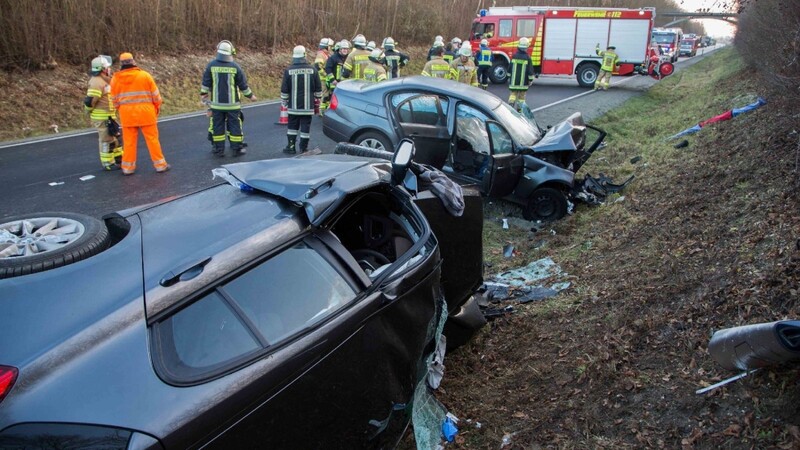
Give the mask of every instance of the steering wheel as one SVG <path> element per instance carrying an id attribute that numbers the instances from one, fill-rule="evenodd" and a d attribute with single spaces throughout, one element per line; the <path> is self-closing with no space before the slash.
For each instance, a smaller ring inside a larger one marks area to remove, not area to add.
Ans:
<path id="1" fill-rule="evenodd" d="M 375 269 L 383 265 L 392 263 L 391 262 L 388 257 L 377 251 L 367 248 L 353 250 L 351 253 L 357 261 L 359 265 L 367 274 L 371 274 Z"/>

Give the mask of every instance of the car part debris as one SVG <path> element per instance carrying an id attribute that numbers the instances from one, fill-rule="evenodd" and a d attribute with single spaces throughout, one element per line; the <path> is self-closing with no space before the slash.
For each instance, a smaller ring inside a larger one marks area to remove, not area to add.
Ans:
<path id="1" fill-rule="evenodd" d="M 673 148 L 677 149 L 689 147 L 689 143 L 688 140 L 682 140 L 682 141 L 674 145 Z"/>
<path id="2" fill-rule="evenodd" d="M 638 162 L 642 159 L 642 156 L 638 155 L 630 159 L 630 163 L 633 164 L 637 163 Z"/>
<path id="3" fill-rule="evenodd" d="M 514 250 L 514 246 L 512 244 L 508 243 L 503 248 L 503 255 L 505 258 L 509 258 L 513 257 Z"/>
<path id="4" fill-rule="evenodd" d="M 766 100 L 760 97 L 759 96 L 755 102 L 740 108 L 735 108 L 724 113 L 701 122 L 672 136 L 668 137 L 667 140 L 671 140 L 683 136 L 699 132 L 701 129 L 707 125 L 722 121 L 726 121 L 745 113 L 753 111 L 767 104 Z"/>
<path id="5" fill-rule="evenodd" d="M 757 369 L 751 371 L 743 372 L 735 376 L 721 381 L 712 385 L 696 390 L 697 395 L 703 394 L 710 391 L 728 384 L 732 382 L 743 378 L 757 371 Z"/>
<path id="6" fill-rule="evenodd" d="M 708 351 L 714 360 L 724 368 L 728 370 L 750 370 L 800 359 L 800 320 L 791 320 L 748 325 L 720 330 L 714 333 L 709 343 Z"/>

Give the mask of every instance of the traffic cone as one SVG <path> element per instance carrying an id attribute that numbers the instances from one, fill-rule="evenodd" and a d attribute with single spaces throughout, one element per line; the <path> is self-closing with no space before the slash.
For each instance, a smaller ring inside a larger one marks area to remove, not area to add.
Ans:
<path id="1" fill-rule="evenodd" d="M 288 108 L 285 106 L 281 105 L 280 108 L 280 112 L 279 121 L 274 124 L 278 125 L 288 125 Z"/>

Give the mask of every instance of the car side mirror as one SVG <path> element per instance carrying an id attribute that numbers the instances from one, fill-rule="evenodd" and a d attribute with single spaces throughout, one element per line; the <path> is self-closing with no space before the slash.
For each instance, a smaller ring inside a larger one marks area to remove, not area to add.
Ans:
<path id="1" fill-rule="evenodd" d="M 409 139 L 403 139 L 399 144 L 395 153 L 392 159 L 392 181 L 395 186 L 402 183 L 410 165 L 414 158 L 415 148 L 413 141 Z"/>

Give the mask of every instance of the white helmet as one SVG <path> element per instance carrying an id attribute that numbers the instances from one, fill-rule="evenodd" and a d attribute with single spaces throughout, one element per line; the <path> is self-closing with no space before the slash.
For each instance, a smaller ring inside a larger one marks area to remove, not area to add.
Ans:
<path id="1" fill-rule="evenodd" d="M 486 46 L 490 45 L 489 44 L 487 39 L 483 39 L 480 41 L 480 45 Z"/>
<path id="2" fill-rule="evenodd" d="M 351 48 L 351 44 L 348 40 L 344 39 L 341 42 L 340 40 L 339 47 L 341 49 L 350 50 Z"/>
<path id="3" fill-rule="evenodd" d="M 367 42 L 365 36 L 361 34 L 359 34 L 354 37 L 353 41 L 353 45 L 357 48 L 364 48 L 367 44 Z"/>
<path id="4" fill-rule="evenodd" d="M 112 66 L 112 61 L 110 56 L 101 55 L 91 60 L 91 72 L 100 72 Z"/>
<path id="5" fill-rule="evenodd" d="M 372 59 L 379 60 L 383 58 L 384 56 L 383 51 L 379 48 L 375 48 L 377 49 L 373 49 L 370 55 L 371 60 Z"/>
<path id="6" fill-rule="evenodd" d="M 388 49 L 393 49 L 395 45 L 395 41 L 392 37 L 388 37 L 384 39 L 383 44 L 383 48 Z"/>
<path id="7" fill-rule="evenodd" d="M 521 37 L 518 44 L 518 48 L 522 49 L 526 49 L 529 47 L 530 43 L 529 39 L 525 37 Z"/>
<path id="8" fill-rule="evenodd" d="M 376 46 L 376 43 L 373 41 L 369 41 L 366 46 L 365 49 L 371 52 L 371 51 L 375 50 Z"/>
<path id="9" fill-rule="evenodd" d="M 460 48 L 459 53 L 460 56 L 468 57 L 473 55 L 472 54 L 471 48 L 469 45 L 465 45 Z"/>
<path id="10" fill-rule="evenodd" d="M 216 49 L 218 54 L 229 56 L 235 54 L 234 48 L 231 42 L 226 40 L 223 40 L 218 44 Z"/>
<path id="11" fill-rule="evenodd" d="M 306 54 L 306 50 L 304 46 L 300 45 L 296 46 L 295 46 L 292 53 L 292 57 L 295 58 L 305 58 Z"/>
<path id="12" fill-rule="evenodd" d="M 454 37 L 451 41 L 451 42 L 454 46 L 457 45 L 461 45 L 462 41 L 460 38 L 456 37 Z"/>
<path id="13" fill-rule="evenodd" d="M 319 47 L 321 49 L 326 49 L 330 48 L 333 44 L 333 40 L 329 38 L 323 38 L 320 40 Z"/>
<path id="14" fill-rule="evenodd" d="M 443 43 L 443 37 L 441 35 L 437 35 L 434 40 L 434 43 L 439 42 Z"/>

